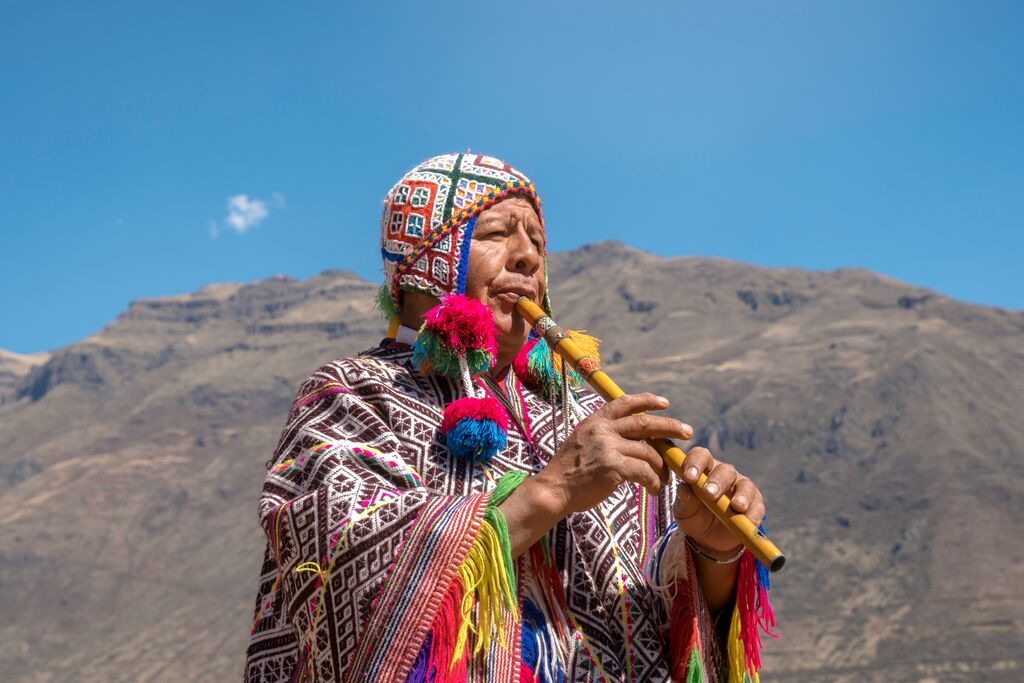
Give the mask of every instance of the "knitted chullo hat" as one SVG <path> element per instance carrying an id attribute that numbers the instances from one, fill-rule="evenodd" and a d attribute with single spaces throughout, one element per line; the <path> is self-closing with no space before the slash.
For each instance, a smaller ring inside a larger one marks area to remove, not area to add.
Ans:
<path id="1" fill-rule="evenodd" d="M 533 183 L 522 173 L 500 160 L 489 156 L 467 153 L 443 155 L 431 158 L 412 169 L 394 186 L 385 198 L 381 224 L 381 238 L 385 280 L 379 300 L 382 311 L 393 321 L 399 316 L 402 290 L 423 292 L 440 298 L 448 294 L 463 294 L 467 272 L 469 244 L 477 217 L 480 213 L 512 194 L 521 194 L 531 201 L 543 226 L 541 207 Z"/>
<path id="2" fill-rule="evenodd" d="M 413 360 L 422 372 L 443 374 L 462 381 L 466 396 L 447 405 L 441 429 L 452 453 L 458 458 L 485 462 L 506 445 L 507 414 L 501 405 L 477 391 L 473 378 L 486 372 L 494 362 L 497 350 L 492 313 L 482 304 L 465 296 L 470 244 L 478 215 L 511 194 L 525 196 L 532 204 L 543 227 L 541 205 L 532 182 L 519 171 L 495 157 L 470 153 L 435 156 L 412 169 L 386 195 L 381 221 L 381 240 L 385 279 L 378 296 L 378 306 L 389 321 L 392 336 L 397 329 L 403 291 L 421 292 L 441 299 L 440 304 L 426 314 L 414 346 Z M 525 381 L 549 392 L 549 398 L 559 391 L 557 379 L 578 385 L 581 380 L 571 368 L 567 377 L 562 379 L 560 358 L 555 358 L 542 339 L 532 337 L 514 362 L 516 373 Z M 550 314 L 550 301 L 547 292 L 542 306 Z"/>

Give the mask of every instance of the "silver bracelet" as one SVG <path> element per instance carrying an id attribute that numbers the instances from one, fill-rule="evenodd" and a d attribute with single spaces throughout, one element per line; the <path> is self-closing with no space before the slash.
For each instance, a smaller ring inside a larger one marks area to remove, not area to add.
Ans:
<path id="1" fill-rule="evenodd" d="M 745 546 L 741 545 L 739 551 L 732 557 L 726 560 L 720 560 L 710 555 L 702 550 L 692 541 L 690 537 L 684 535 L 684 538 L 688 546 L 701 556 L 719 565 L 726 565 L 734 563 L 741 558 L 746 549 Z"/>

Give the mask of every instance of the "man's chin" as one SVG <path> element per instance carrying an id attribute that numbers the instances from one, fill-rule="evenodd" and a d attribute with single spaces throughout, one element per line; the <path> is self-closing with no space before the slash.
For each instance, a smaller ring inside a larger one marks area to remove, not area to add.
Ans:
<path id="1" fill-rule="evenodd" d="M 496 309 L 494 318 L 496 333 L 496 340 L 499 346 L 504 348 L 519 347 L 525 342 L 529 332 L 529 327 L 526 321 L 522 317 L 517 314 L 511 314 L 499 313 Z"/>
<path id="2" fill-rule="evenodd" d="M 503 297 L 492 300 L 490 307 L 492 311 L 495 323 L 499 330 L 503 330 L 511 332 L 517 323 L 521 324 L 525 324 L 525 320 L 518 314 L 516 307 L 516 302 Z"/>

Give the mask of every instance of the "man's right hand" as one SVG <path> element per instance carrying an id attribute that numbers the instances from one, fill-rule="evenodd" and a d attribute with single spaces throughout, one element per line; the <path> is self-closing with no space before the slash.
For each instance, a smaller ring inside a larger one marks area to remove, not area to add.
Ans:
<path id="1" fill-rule="evenodd" d="M 648 393 L 633 395 L 625 395 L 607 404 L 580 422 L 543 470 L 525 480 L 500 507 L 507 520 L 513 557 L 517 557 L 568 514 L 592 508 L 607 497 L 623 482 L 631 481 L 642 485 L 657 496 L 668 479 L 668 470 L 658 453 L 643 440 L 653 438 L 692 439 L 693 431 L 690 426 L 672 418 L 639 413 L 650 410 L 663 410 L 669 406 L 668 399 Z"/>
<path id="2" fill-rule="evenodd" d="M 668 482 L 669 471 L 659 454 L 646 440 L 656 438 L 690 439 L 693 435 L 692 427 L 673 418 L 647 414 L 643 411 L 664 410 L 669 406 L 668 400 L 650 393 L 623 396 L 608 403 L 579 423 L 545 468 L 534 477 L 547 488 L 562 516 L 590 509 L 606 498 L 623 482 L 628 481 L 642 485 L 653 495 L 660 495 L 662 486 Z"/>

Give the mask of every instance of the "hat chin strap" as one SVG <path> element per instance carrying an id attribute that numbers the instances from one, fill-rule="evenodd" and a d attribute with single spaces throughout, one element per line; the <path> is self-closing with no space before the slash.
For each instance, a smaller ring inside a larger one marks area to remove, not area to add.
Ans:
<path id="1" fill-rule="evenodd" d="M 459 355 L 458 359 L 461 378 L 467 397 L 476 397 L 476 392 L 474 383 L 466 360 L 464 355 Z"/>

